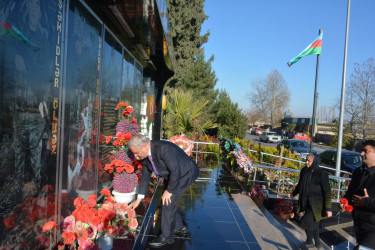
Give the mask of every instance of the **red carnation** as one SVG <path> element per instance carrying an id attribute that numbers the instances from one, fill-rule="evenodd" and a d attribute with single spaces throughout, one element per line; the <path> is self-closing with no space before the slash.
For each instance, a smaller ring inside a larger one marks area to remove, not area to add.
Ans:
<path id="1" fill-rule="evenodd" d="M 114 138 L 111 136 L 107 136 L 106 139 L 106 144 L 107 144 Z"/>
<path id="2" fill-rule="evenodd" d="M 100 194 L 103 194 L 107 196 L 111 196 L 110 190 L 108 189 L 102 189 L 100 192 Z"/>
<path id="3" fill-rule="evenodd" d="M 346 198 L 342 198 L 340 201 L 340 203 L 344 205 L 344 207 L 348 205 L 348 200 Z"/>
<path id="4" fill-rule="evenodd" d="M 15 221 L 10 218 L 4 218 L 3 221 L 4 224 L 7 229 L 13 229 L 15 226 L 16 225 Z"/>
<path id="5" fill-rule="evenodd" d="M 64 243 L 64 244 L 68 244 L 70 245 L 74 242 L 76 238 L 74 233 L 72 232 L 63 232 L 61 236 L 62 236 Z"/>
<path id="6" fill-rule="evenodd" d="M 347 205 L 346 204 L 345 209 L 347 212 L 352 212 L 353 210 L 353 206 L 349 205 Z"/>
<path id="7" fill-rule="evenodd" d="M 43 227 L 43 232 L 50 230 L 52 230 L 57 224 L 57 223 L 53 221 L 48 221 L 50 222 L 45 223 Z"/>

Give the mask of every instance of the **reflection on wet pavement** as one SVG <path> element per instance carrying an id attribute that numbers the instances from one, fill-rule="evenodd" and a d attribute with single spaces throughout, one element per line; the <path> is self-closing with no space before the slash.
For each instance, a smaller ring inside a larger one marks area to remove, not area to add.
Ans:
<path id="1" fill-rule="evenodd" d="M 233 193 L 238 193 L 242 191 L 240 187 L 230 173 L 226 171 L 220 166 L 213 169 L 209 169 L 201 168 L 201 174 L 197 181 L 190 186 L 186 191 L 180 202 L 179 206 L 189 230 L 189 234 L 185 237 L 175 237 L 173 244 L 167 245 L 158 249 L 171 249 L 175 250 L 182 249 L 213 249 L 217 250 L 222 249 L 260 249 L 259 245 L 256 240 L 252 232 L 230 194 Z M 148 241 L 153 240 L 160 232 L 160 215 L 154 227 L 152 227 L 148 235 Z M 158 202 L 158 209 L 161 209 L 159 197 Z M 147 243 L 145 249 L 151 249 Z"/>

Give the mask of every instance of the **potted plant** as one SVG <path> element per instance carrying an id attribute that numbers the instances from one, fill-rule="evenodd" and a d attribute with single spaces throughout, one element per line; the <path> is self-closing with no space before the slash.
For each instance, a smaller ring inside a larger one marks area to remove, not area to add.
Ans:
<path id="1" fill-rule="evenodd" d="M 89 170 L 81 169 L 80 173 L 76 176 L 73 178 L 77 180 L 77 186 L 76 190 L 77 194 L 85 200 L 87 200 L 90 195 L 92 194 L 96 194 L 96 189 L 95 191 L 96 185 L 96 176 L 94 172 L 95 171 Z"/>
<path id="2" fill-rule="evenodd" d="M 268 196 L 269 192 L 264 185 L 261 186 L 257 185 L 252 188 L 252 190 L 248 194 L 259 208 L 261 208 L 263 204 L 264 199 L 268 199 Z"/>
<path id="3" fill-rule="evenodd" d="M 283 221 L 287 221 L 289 218 L 293 218 L 294 217 L 293 208 L 293 201 L 281 198 L 278 201 L 278 202 L 275 207 L 274 212 L 279 215 L 279 216 Z"/>
<path id="4" fill-rule="evenodd" d="M 133 116 L 133 108 L 125 103 L 121 101 L 115 108 L 120 111 L 119 117 L 120 121 L 117 123 L 115 136 L 106 136 L 106 143 L 108 144 L 112 143 L 113 147 L 112 153 L 115 155 L 115 159 L 110 162 L 111 163 L 106 164 L 104 169 L 113 176 L 113 194 L 116 202 L 121 202 L 130 203 L 135 197 L 135 189 L 140 180 L 142 165 L 139 161 L 137 161 L 132 153 L 128 148 L 128 142 L 132 137 L 134 135 L 138 133 L 138 128 L 137 121 Z M 124 196 L 131 196 L 129 197 L 124 200 Z"/>

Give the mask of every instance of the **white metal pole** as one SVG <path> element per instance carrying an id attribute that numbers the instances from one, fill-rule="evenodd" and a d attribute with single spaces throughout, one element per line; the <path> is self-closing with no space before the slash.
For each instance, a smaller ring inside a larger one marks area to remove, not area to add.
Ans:
<path id="1" fill-rule="evenodd" d="M 337 154 L 336 167 L 336 176 L 340 176 L 341 158 L 342 143 L 343 131 L 343 124 L 344 110 L 345 92 L 346 76 L 347 56 L 348 38 L 349 32 L 350 10 L 350 4 L 351 0 L 348 0 L 347 12 L 346 31 L 345 39 L 344 58 L 343 67 L 342 82 L 341 97 L 340 112 L 340 116 L 338 134 Z"/>

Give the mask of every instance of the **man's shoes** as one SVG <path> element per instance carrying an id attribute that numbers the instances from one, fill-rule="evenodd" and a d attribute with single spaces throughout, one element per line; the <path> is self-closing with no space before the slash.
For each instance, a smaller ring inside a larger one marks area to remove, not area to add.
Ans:
<path id="1" fill-rule="evenodd" d="M 308 249 L 313 248 L 315 247 L 313 243 L 308 243 L 304 242 L 300 247 L 300 249 L 306 249 L 304 250 Z"/>
<path id="2" fill-rule="evenodd" d="M 174 230 L 174 235 L 177 236 L 186 236 L 188 234 L 188 230 L 186 226 L 182 227 L 182 228 L 178 230 Z"/>
<path id="3" fill-rule="evenodd" d="M 321 243 L 315 246 L 317 249 L 318 250 L 324 250 L 323 245 Z"/>
<path id="4" fill-rule="evenodd" d="M 152 247 L 161 247 L 168 244 L 172 244 L 174 241 L 173 239 L 169 239 L 165 238 L 162 234 L 160 235 L 155 239 L 149 242 L 149 245 Z"/>

